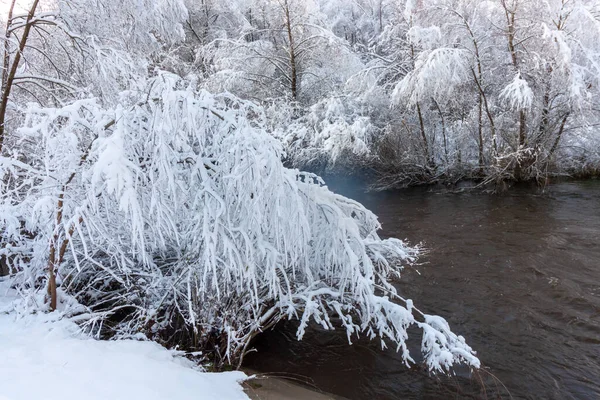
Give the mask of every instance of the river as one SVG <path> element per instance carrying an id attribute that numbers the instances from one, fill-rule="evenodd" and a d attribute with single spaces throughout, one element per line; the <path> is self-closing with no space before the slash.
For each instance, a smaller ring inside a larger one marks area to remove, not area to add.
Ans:
<path id="1" fill-rule="evenodd" d="M 543 190 L 529 187 L 513 188 L 502 194 L 448 193 L 438 189 L 412 189 L 384 192 L 366 192 L 348 181 L 327 182 L 333 190 L 360 201 L 377 214 L 383 226 L 381 234 L 423 244 L 429 251 L 421 257 L 422 265 L 406 270 L 398 287 L 402 295 L 412 299 L 420 310 L 445 317 L 455 332 L 463 335 L 478 354 L 485 368 L 473 375 L 459 369 L 453 377 L 431 376 L 420 367 L 406 368 L 395 350 L 381 350 L 379 343 L 360 339 L 350 347 L 342 330 L 327 333 L 314 327 L 300 343 L 295 338 L 295 322 L 286 322 L 263 334 L 254 344 L 258 352 L 247 357 L 246 365 L 251 369 L 304 379 L 322 390 L 354 400 L 481 398 L 548 399 L 600 399 L 600 181 L 571 182 L 549 185 Z M 411 347 L 418 346 L 418 337 Z"/>

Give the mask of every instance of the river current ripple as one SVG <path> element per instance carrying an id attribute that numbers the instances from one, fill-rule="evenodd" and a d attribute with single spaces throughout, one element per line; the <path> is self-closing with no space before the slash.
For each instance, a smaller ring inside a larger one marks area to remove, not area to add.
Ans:
<path id="1" fill-rule="evenodd" d="M 505 194 L 448 193 L 438 189 L 417 189 L 368 193 L 347 181 L 327 182 L 333 190 L 360 201 L 377 214 L 383 226 L 382 236 L 394 236 L 415 244 L 421 242 L 429 250 L 420 260 L 425 264 L 406 270 L 398 287 L 401 295 L 412 299 L 420 310 L 445 317 L 455 332 L 463 335 L 476 351 L 485 367 L 478 375 L 459 370 L 453 377 L 431 377 L 420 367 L 407 369 L 394 349 L 382 350 L 378 341 L 358 340 L 350 347 L 342 330 L 327 333 L 314 327 L 300 343 L 295 338 L 295 323 L 288 322 L 261 336 L 254 345 L 259 351 L 247 359 L 246 366 L 259 371 L 301 376 L 323 390 L 354 400 L 485 398 L 545 399 L 600 399 L 600 181 L 558 183 L 544 188 L 513 188 Z M 411 345 L 413 354 L 418 350 L 419 337 Z"/>

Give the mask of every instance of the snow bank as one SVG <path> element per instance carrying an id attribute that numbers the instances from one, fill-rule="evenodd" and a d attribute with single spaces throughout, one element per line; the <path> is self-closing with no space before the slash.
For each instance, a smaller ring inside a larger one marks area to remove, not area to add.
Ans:
<path id="1" fill-rule="evenodd" d="M 248 399 L 239 383 L 247 378 L 243 372 L 205 373 L 195 370 L 192 362 L 155 343 L 128 340 L 112 341 L 98 341 L 90 339 L 81 334 L 74 323 L 66 320 L 57 320 L 53 314 L 28 315 L 19 318 L 13 313 L 7 313 L 15 294 L 8 290 L 6 283 L 0 282 L 0 400 L 127 400 L 142 399 L 146 400 L 229 399 Z"/>

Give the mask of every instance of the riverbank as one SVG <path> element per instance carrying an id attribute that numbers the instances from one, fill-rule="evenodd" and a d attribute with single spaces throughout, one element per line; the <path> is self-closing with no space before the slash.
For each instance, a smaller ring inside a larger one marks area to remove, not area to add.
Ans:
<path id="1" fill-rule="evenodd" d="M 30 314 L 17 317 L 12 305 L 18 296 L 0 279 L 0 376 L 0 400 L 163 400 L 168 399 L 187 400 L 212 399 L 248 400 L 241 383 L 248 377 L 242 372 L 206 373 L 199 370 L 194 364 L 175 351 L 168 350 L 154 342 L 127 340 L 106 341 L 94 340 L 82 334 L 76 324 L 62 317 L 60 312 L 45 314 Z"/>
<path id="2" fill-rule="evenodd" d="M 244 382 L 245 391 L 251 400 L 347 400 L 346 398 L 321 391 L 315 387 L 309 387 L 303 384 L 301 379 L 294 378 L 290 375 L 277 376 L 274 374 L 262 374 L 252 370 L 244 369 L 243 371 L 251 377 Z"/>
<path id="3" fill-rule="evenodd" d="M 337 169 L 322 169 L 310 171 L 322 177 L 326 184 L 335 191 L 339 183 L 356 185 L 375 192 L 393 191 L 413 188 L 438 189 L 446 191 L 460 191 L 506 192 L 512 188 L 533 187 L 546 187 L 553 184 L 574 182 L 600 179 L 600 168 L 590 167 L 586 169 L 549 173 L 545 176 L 539 176 L 519 181 L 481 176 L 473 172 L 466 174 L 442 175 L 420 179 L 401 179 L 401 175 L 385 174 L 373 169 L 360 168 L 341 171 Z M 328 184 L 335 181 L 334 185 Z"/>
<path id="4" fill-rule="evenodd" d="M 183 357 L 179 352 L 168 350 L 154 342 L 126 340 L 108 341 L 94 340 L 81 333 L 79 327 L 59 312 L 44 314 L 17 315 L 14 310 L 14 302 L 19 300 L 17 294 L 9 288 L 7 281 L 0 278 L 0 354 L 2 358 L 0 365 L 0 400 L 107 400 L 159 400 L 172 399 L 183 400 L 214 399 L 233 400 L 346 400 L 275 375 L 256 373 L 250 370 L 215 373 L 201 372 L 195 364 Z"/>

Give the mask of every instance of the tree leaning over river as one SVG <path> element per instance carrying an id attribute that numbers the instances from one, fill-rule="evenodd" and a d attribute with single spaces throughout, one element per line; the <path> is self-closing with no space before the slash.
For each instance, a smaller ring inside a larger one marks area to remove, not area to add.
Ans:
<path id="1" fill-rule="evenodd" d="M 478 369 L 480 362 L 463 337 L 455 334 L 443 318 L 422 313 L 390 283 L 415 262 L 420 250 L 397 239 L 380 239 L 377 217 L 358 203 L 330 191 L 318 176 L 283 166 L 284 146 L 267 130 L 271 120 L 265 107 L 227 92 L 216 94 L 206 91 L 210 79 L 197 71 L 194 62 L 178 63 L 185 55 L 185 27 L 193 28 L 185 1 L 173 0 L 79 1 L 31 2 L 26 14 L 9 13 L 6 32 L 10 33 L 5 50 L 6 65 L 11 65 L 3 97 L 4 145 L 0 152 L 0 256 L 12 275 L 12 282 L 24 298 L 19 307 L 24 312 L 55 312 L 66 318 L 74 318 L 91 334 L 99 338 L 144 338 L 189 349 L 217 368 L 240 365 L 253 337 L 283 319 L 299 319 L 298 339 L 302 338 L 310 323 L 345 329 L 349 341 L 358 334 L 395 346 L 408 366 L 414 362 L 406 345 L 410 326 L 421 329 L 423 359 L 430 371 L 448 372 L 459 363 Z M 301 89 L 315 72 L 301 63 L 328 38 L 336 45 L 340 41 L 313 22 L 296 22 L 291 0 L 283 3 L 286 35 L 290 54 L 292 115 L 301 113 Z M 318 39 L 303 30 L 314 27 Z"/>

